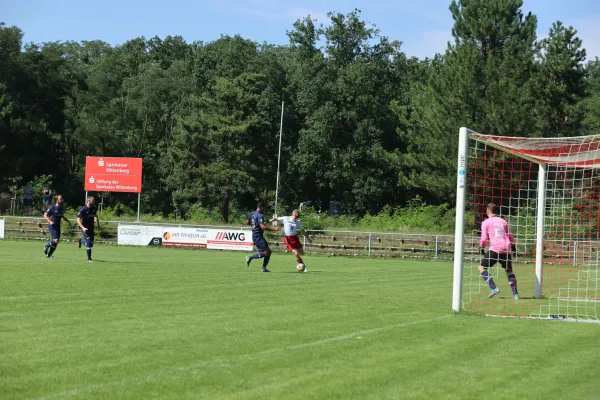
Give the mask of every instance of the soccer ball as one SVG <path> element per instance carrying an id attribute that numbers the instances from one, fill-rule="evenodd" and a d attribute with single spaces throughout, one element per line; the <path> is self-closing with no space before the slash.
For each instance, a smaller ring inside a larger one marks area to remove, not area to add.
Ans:
<path id="1" fill-rule="evenodd" d="M 302 263 L 298 263 L 296 267 L 297 271 L 300 272 L 304 272 L 305 268 L 306 268 L 304 264 Z"/>

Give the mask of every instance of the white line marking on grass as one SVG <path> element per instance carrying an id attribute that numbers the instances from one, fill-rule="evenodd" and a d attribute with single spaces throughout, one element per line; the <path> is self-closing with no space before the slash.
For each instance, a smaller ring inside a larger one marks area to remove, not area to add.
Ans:
<path id="1" fill-rule="evenodd" d="M 283 351 L 300 349 L 353 338 L 357 336 L 389 330 L 422 324 L 426 324 L 451 317 L 451 314 L 441 316 L 429 319 L 410 322 L 369 329 L 334 337 L 306 343 L 265 350 L 256 352 L 227 357 L 222 357 L 182 366 L 174 366 L 158 369 L 150 373 L 98 384 L 94 384 L 70 390 L 32 399 L 33 400 L 45 400 L 75 396 L 81 393 L 100 389 L 104 389 L 110 386 L 118 386 L 127 383 L 132 383 L 141 382 L 165 374 L 176 372 L 185 372 L 209 365 L 222 363 L 231 361 L 238 358 L 254 358 L 257 356 L 270 354 Z"/>
<path id="2" fill-rule="evenodd" d="M 221 287 L 250 286 L 259 286 L 272 283 L 277 285 L 288 284 L 292 285 L 299 284 L 306 284 L 306 282 L 298 280 L 295 281 L 291 280 L 279 281 L 274 280 L 262 281 L 236 282 L 219 284 L 206 284 L 182 286 L 174 286 L 166 288 L 152 288 L 113 290 L 104 290 L 84 292 L 58 293 L 21 295 L 7 296 L 0 296 L 0 302 L 11 302 L 21 300 L 36 299 L 65 298 L 81 296 L 88 298 L 97 295 L 140 295 L 147 292 L 156 292 L 160 293 L 177 292 L 181 292 L 182 290 L 200 288 L 207 289 Z M 370 280 L 369 283 L 395 283 L 395 281 L 381 280 Z M 346 281 L 343 283 L 351 283 L 364 284 L 364 280 L 354 280 L 350 281 Z"/>
<path id="3" fill-rule="evenodd" d="M 107 295 L 116 294 L 135 295 L 142 294 L 146 292 L 164 292 L 166 293 L 175 291 L 179 292 L 184 289 L 205 288 L 225 287 L 234 286 L 242 286 L 263 285 L 263 284 L 276 281 L 254 281 L 250 282 L 241 282 L 222 284 L 207 284 L 183 286 L 175 286 L 167 288 L 153 288 L 135 289 L 113 290 L 105 290 L 85 292 L 60 293 L 48 294 L 17 295 L 15 296 L 0 296 L 0 301 L 11 301 L 31 299 L 37 298 L 42 299 L 60 297 L 76 297 L 78 296 L 91 297 L 91 295 Z"/>

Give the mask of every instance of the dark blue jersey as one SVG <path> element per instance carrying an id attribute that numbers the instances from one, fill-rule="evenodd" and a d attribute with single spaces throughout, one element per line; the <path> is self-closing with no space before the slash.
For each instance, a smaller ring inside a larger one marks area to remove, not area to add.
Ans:
<path id="1" fill-rule="evenodd" d="M 94 230 L 94 221 L 97 212 L 97 208 L 94 204 L 90 206 L 86 205 L 79 210 L 77 217 L 79 219 L 81 219 L 82 225 L 89 230 Z"/>
<path id="2" fill-rule="evenodd" d="M 53 226 L 55 229 L 59 229 L 61 224 L 62 219 L 64 216 L 64 210 L 61 206 L 53 205 L 49 207 L 49 208 L 45 213 L 52 222 L 53 222 Z"/>
<path id="3" fill-rule="evenodd" d="M 253 237 L 262 237 L 263 235 L 263 230 L 260 225 L 263 224 L 263 214 L 257 211 L 253 211 L 250 215 L 249 218 L 250 224 L 252 228 L 252 231 Z"/>

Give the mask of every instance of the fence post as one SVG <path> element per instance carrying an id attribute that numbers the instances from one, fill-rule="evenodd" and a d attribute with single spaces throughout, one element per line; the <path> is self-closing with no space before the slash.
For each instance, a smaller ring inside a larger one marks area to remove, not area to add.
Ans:
<path id="1" fill-rule="evenodd" d="M 434 259 L 437 260 L 438 258 L 438 236 L 436 236 L 435 239 L 435 252 Z"/>
<path id="2" fill-rule="evenodd" d="M 303 234 L 303 247 L 305 250 L 306 246 L 306 234 Z"/>
<path id="3" fill-rule="evenodd" d="M 574 241 L 573 246 L 573 266 L 576 267 L 577 265 L 577 241 Z"/>
<path id="4" fill-rule="evenodd" d="M 370 258 L 371 254 L 371 245 L 372 233 L 369 233 L 368 248 L 368 255 Z"/>

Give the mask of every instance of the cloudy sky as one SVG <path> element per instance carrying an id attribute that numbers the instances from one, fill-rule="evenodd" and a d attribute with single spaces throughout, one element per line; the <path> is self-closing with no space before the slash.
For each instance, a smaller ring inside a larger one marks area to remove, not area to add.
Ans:
<path id="1" fill-rule="evenodd" d="M 228 35 L 239 34 L 254 41 L 276 44 L 284 44 L 288 42 L 286 31 L 291 29 L 295 20 L 307 14 L 324 21 L 328 11 L 347 13 L 355 8 L 361 9 L 363 19 L 374 24 L 381 30 L 381 34 L 403 42 L 403 49 L 408 55 L 423 58 L 432 56 L 437 52 L 443 52 L 451 35 L 452 20 L 448 7 L 450 0 L 300 0 L 291 1 L 281 0 L 171 0 L 167 1 L 145 0 L 108 0 L 96 1 L 74 0 L 0 0 L 1 10 L 0 21 L 20 27 L 25 33 L 25 42 L 37 42 L 74 40 L 78 41 L 99 39 L 115 45 L 138 36 L 150 36 L 182 35 L 189 43 L 196 40 L 209 41 L 216 39 L 222 34 Z M 594 38 L 600 38 L 600 0 L 524 0 L 524 12 L 530 11 L 538 16 L 538 37 L 546 36 L 552 22 L 559 20 L 576 28 L 590 59 L 600 55 L 600 42 Z"/>

